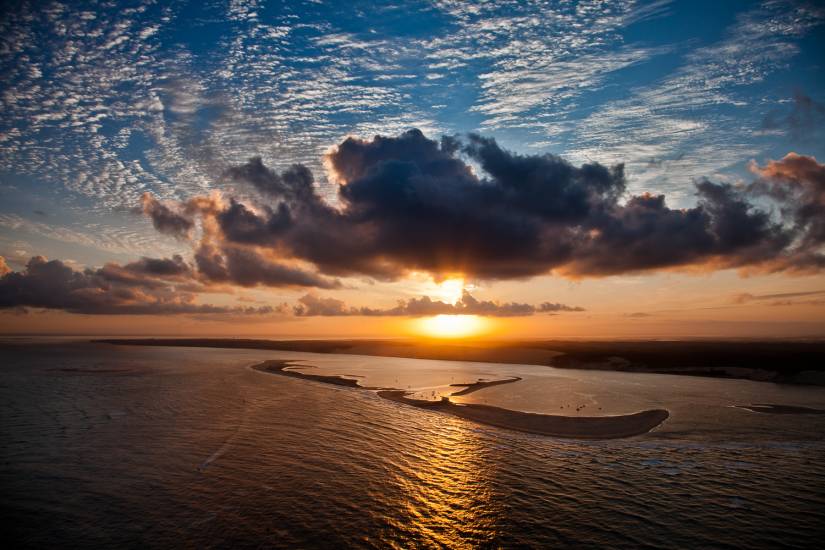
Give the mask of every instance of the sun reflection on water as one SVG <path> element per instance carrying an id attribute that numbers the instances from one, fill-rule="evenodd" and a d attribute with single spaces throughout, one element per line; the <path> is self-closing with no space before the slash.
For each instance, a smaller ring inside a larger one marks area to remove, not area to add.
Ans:
<path id="1" fill-rule="evenodd" d="M 461 421 L 433 415 L 433 421 L 440 425 L 429 434 L 434 434 L 432 440 L 422 442 L 416 454 L 407 457 L 409 471 L 400 472 L 395 481 L 404 488 L 407 500 L 398 504 L 408 522 L 403 528 L 417 539 L 438 547 L 469 548 L 489 545 L 495 541 L 499 530 L 498 524 L 502 515 L 502 500 L 494 494 L 495 469 L 486 458 L 486 451 L 478 436 Z"/>

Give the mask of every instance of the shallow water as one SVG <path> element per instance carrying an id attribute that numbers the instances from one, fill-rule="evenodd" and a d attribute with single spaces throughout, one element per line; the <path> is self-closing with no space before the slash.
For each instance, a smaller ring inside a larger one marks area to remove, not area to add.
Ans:
<path id="1" fill-rule="evenodd" d="M 2 451 L 0 470 L 2 513 L 18 546 L 244 546 L 403 547 L 552 546 L 741 547 L 814 546 L 825 533 L 825 416 L 760 414 L 732 407 L 737 404 L 770 403 L 825 408 L 825 388 L 660 375 L 561 370 L 542 367 L 264 351 L 130 347 L 75 343 L 42 344 L 0 347 L 0 391 Z M 247 367 L 256 362 L 275 358 L 305 360 L 314 373 L 354 375 L 365 385 L 407 388 L 432 397 L 458 390 L 448 384 L 521 375 L 521 382 L 492 387 L 455 399 L 552 414 L 617 414 L 662 406 L 672 414 L 656 431 L 632 439 L 605 441 L 564 440 L 507 431 L 383 400 L 373 393 L 258 372 Z"/>

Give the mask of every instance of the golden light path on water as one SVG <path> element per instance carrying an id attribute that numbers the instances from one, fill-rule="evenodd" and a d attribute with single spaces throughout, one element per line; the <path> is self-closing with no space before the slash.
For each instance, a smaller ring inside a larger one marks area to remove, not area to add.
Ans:
<path id="1" fill-rule="evenodd" d="M 448 421 L 440 426 L 440 436 L 433 441 L 434 445 L 422 446 L 416 454 L 408 454 L 408 467 L 403 475 L 397 476 L 395 481 L 404 488 L 405 501 L 399 503 L 404 509 L 406 518 L 405 525 L 397 527 L 416 533 L 415 537 L 446 548 L 473 548 L 467 540 L 491 542 L 497 538 L 497 520 L 502 514 L 502 503 L 494 498 L 492 493 L 496 468 L 486 460 L 486 455 L 479 439 L 464 423 Z"/>

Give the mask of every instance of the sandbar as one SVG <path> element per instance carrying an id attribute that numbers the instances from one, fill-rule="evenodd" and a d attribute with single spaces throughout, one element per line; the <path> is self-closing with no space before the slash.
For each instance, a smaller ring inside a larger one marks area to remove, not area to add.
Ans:
<path id="1" fill-rule="evenodd" d="M 645 434 L 664 422 L 669 416 L 669 411 L 661 409 L 649 410 L 626 415 L 593 417 L 573 417 L 522 412 L 481 404 L 455 404 L 445 397 L 440 401 L 417 400 L 406 397 L 407 392 L 402 390 L 385 390 L 377 392 L 380 397 L 424 409 L 441 412 L 479 423 L 521 432 L 555 437 L 585 439 L 614 439 L 630 437 Z"/>
<path id="2" fill-rule="evenodd" d="M 487 387 L 517 382 L 523 379 L 520 377 L 514 376 L 514 377 L 507 379 L 489 381 L 485 380 L 479 380 L 475 382 L 462 384 L 463 383 L 458 383 L 450 384 L 451 387 L 464 387 L 465 389 L 451 393 L 451 396 L 463 396 L 478 391 Z"/>
<path id="3" fill-rule="evenodd" d="M 448 414 L 481 424 L 527 433 L 563 438 L 592 439 L 616 439 L 642 435 L 657 427 L 669 417 L 669 411 L 661 409 L 649 410 L 626 415 L 591 417 L 572 417 L 531 413 L 478 404 L 457 404 L 450 401 L 449 397 L 444 397 L 439 401 L 407 398 L 409 391 L 389 388 L 363 387 L 355 380 L 338 376 L 309 374 L 288 369 L 294 362 L 286 360 L 270 360 L 250 367 L 262 372 L 367 390 L 377 390 L 377 394 L 385 399 L 422 409 Z M 522 378 L 514 377 L 509 379 L 492 381 L 480 381 L 466 384 L 452 384 L 452 386 L 464 386 L 467 388 L 451 395 L 464 395 L 494 385 L 518 382 Z"/>
<path id="4" fill-rule="evenodd" d="M 295 367 L 297 366 L 306 367 L 310 366 L 295 365 L 293 361 L 281 360 L 271 360 L 252 366 L 254 370 L 296 378 L 307 379 L 329 384 L 355 388 L 361 387 L 356 380 L 335 375 L 318 375 L 288 370 L 289 367 Z"/>

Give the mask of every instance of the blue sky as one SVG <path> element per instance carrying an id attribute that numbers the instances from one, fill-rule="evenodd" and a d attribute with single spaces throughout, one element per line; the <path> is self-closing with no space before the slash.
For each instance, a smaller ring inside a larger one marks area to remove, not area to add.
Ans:
<path id="1" fill-rule="evenodd" d="M 134 212 L 146 191 L 163 200 L 181 200 L 229 185 L 220 181 L 226 170 L 256 155 L 278 170 L 300 161 L 312 169 L 323 196 L 335 202 L 335 189 L 321 161 L 324 153 L 347 136 L 395 135 L 419 127 L 427 136 L 473 132 L 495 137 L 504 148 L 524 154 L 555 153 L 573 162 L 625 163 L 630 193 L 665 193 L 672 208 L 695 205 L 694 182 L 705 177 L 721 183 L 749 179 L 748 162 L 783 158 L 789 151 L 825 159 L 825 72 L 825 8 L 812 1 L 552 1 L 542 2 L 492 1 L 301 2 L 21 2 L 4 4 L 0 27 L 0 254 L 14 270 L 22 268 L 31 255 L 42 254 L 84 266 L 185 252 L 189 247 L 151 230 L 151 222 Z"/>
<path id="2" fill-rule="evenodd" d="M 524 152 L 556 152 L 575 162 L 590 160 L 627 164 L 631 189 L 668 193 L 671 201 L 693 202 L 691 182 L 698 177 L 737 178 L 750 159 L 778 158 L 791 151 L 824 157 L 822 135 L 798 134 L 786 126 L 765 127 L 766 116 L 781 119 L 791 111 L 796 93 L 825 101 L 823 8 L 804 2 L 387 2 L 213 2 L 143 2 L 37 3 L 8 6 L 2 20 L 2 115 L 0 119 L 0 248 L 14 261 L 16 249 L 71 247 L 78 261 L 100 261 L 99 251 L 131 256 L 170 246 L 144 230 L 146 221 L 122 215 L 147 190 L 165 198 L 182 198 L 211 187 L 223 169 L 258 154 L 275 167 L 304 161 L 322 181 L 321 153 L 347 135 L 392 134 L 416 126 L 429 135 L 473 131 L 494 135 L 505 147 Z"/>

